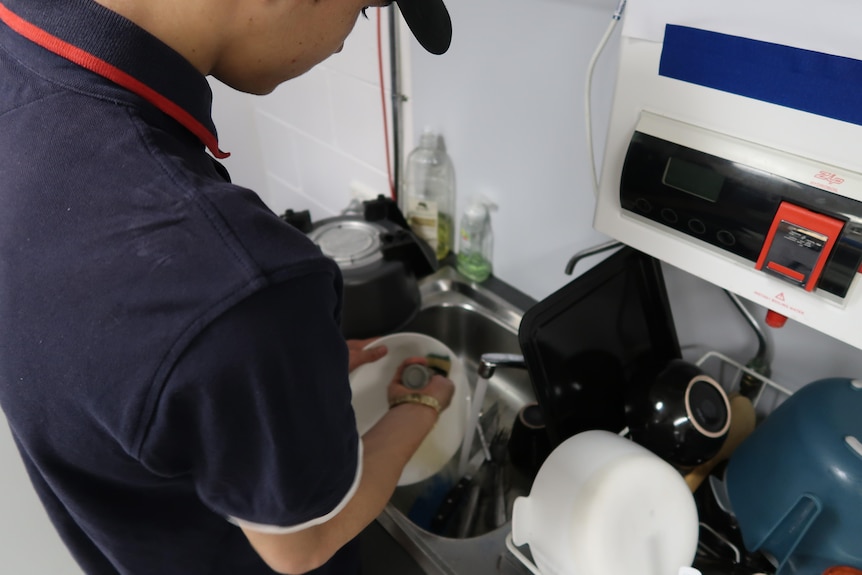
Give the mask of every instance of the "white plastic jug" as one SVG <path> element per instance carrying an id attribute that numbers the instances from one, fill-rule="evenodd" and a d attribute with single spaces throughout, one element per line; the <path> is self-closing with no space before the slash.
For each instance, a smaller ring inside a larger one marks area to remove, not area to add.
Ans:
<path id="1" fill-rule="evenodd" d="M 516 546 L 528 544 L 535 564 L 530 566 L 523 555 L 510 544 L 509 549 L 537 575 L 676 575 L 680 569 L 691 565 L 696 552 L 699 528 L 697 510 L 693 496 L 680 473 L 672 466 L 645 448 L 623 437 L 607 431 L 592 430 L 577 434 L 560 444 L 547 458 L 538 472 L 529 496 L 516 498 L 513 511 L 511 542 Z"/>

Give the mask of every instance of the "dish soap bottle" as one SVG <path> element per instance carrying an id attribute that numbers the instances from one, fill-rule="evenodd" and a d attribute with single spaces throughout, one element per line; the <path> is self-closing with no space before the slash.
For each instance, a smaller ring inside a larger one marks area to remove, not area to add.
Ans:
<path id="1" fill-rule="evenodd" d="M 456 266 L 457 270 L 463 275 L 474 282 L 482 282 L 490 276 L 492 269 L 493 236 L 490 217 L 490 211 L 496 209 L 497 205 L 484 198 L 478 197 L 472 199 L 462 217 L 460 224 L 459 236 L 460 240 Z"/>
<path id="2" fill-rule="evenodd" d="M 419 145 L 408 156 L 406 164 L 404 192 L 401 208 L 409 225 L 416 235 L 427 241 L 434 251 L 438 260 L 444 259 L 454 247 L 454 230 L 455 176 L 452 162 L 446 151 L 443 137 L 427 128 L 420 137 Z"/>

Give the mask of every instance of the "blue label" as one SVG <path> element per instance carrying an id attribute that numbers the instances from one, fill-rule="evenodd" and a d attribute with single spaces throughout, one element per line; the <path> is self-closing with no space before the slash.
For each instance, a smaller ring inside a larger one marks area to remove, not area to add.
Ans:
<path id="1" fill-rule="evenodd" d="M 682 26 L 668 24 L 666 28 L 659 73 L 663 76 L 818 115 L 855 124 L 862 125 L 862 64 L 859 60 Z"/>

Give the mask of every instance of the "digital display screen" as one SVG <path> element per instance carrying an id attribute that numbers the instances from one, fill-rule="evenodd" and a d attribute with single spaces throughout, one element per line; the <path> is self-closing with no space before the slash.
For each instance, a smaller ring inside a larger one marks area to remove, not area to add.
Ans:
<path id="1" fill-rule="evenodd" d="M 669 157 L 662 180 L 664 184 L 668 186 L 711 202 L 716 202 L 719 197 L 725 178 L 711 169 L 674 157 Z"/>

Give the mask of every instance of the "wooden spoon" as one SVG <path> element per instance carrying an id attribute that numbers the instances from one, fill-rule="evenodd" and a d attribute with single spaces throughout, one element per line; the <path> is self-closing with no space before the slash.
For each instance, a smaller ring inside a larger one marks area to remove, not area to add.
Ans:
<path id="1" fill-rule="evenodd" d="M 729 458 L 733 452 L 754 429 L 756 417 L 754 407 L 750 399 L 738 394 L 729 398 L 730 404 L 730 424 L 727 436 L 719 452 L 711 459 L 690 470 L 685 476 L 685 480 L 692 492 L 696 490 L 717 464 Z"/>

